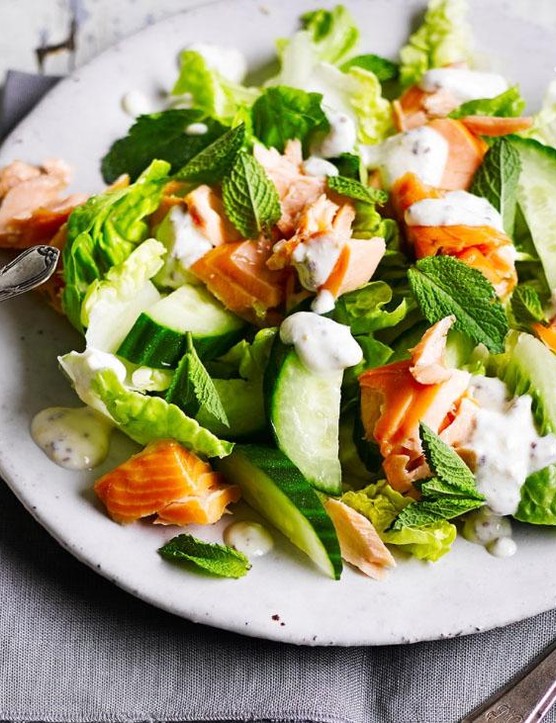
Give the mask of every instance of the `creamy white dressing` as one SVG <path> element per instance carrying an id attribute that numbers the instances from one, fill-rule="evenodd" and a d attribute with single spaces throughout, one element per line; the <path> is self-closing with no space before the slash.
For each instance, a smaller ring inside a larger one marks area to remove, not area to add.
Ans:
<path id="1" fill-rule="evenodd" d="M 300 282 L 305 289 L 315 291 L 326 282 L 337 262 L 345 242 L 332 234 L 323 234 L 317 237 L 313 237 L 308 243 L 301 242 L 295 248 L 292 255 L 292 262 L 298 273 Z"/>
<path id="2" fill-rule="evenodd" d="M 515 513 L 519 505 L 522 485 L 530 474 L 556 462 L 556 436 L 551 433 L 541 438 L 536 429 L 531 409 L 532 399 L 528 394 L 510 399 L 502 397 L 501 382 L 479 377 L 474 379 L 471 386 L 475 391 L 474 395 L 481 405 L 476 414 L 474 429 L 466 446 L 473 451 L 476 457 L 475 474 L 479 491 L 485 496 L 488 507 L 497 515 L 510 515 Z"/>
<path id="3" fill-rule="evenodd" d="M 251 521 L 237 521 L 226 527 L 223 535 L 225 544 L 242 552 L 250 558 L 263 556 L 269 552 L 274 546 L 274 541 L 271 534 L 264 526 L 259 523 Z"/>
<path id="4" fill-rule="evenodd" d="M 187 210 L 177 204 L 169 212 L 158 229 L 157 238 L 163 243 L 167 250 L 164 266 L 157 276 L 157 281 L 163 285 L 172 288 L 176 288 L 190 281 L 192 276 L 188 271 L 189 267 L 213 248 L 211 242 L 199 231 Z"/>
<path id="5" fill-rule="evenodd" d="M 503 221 L 500 214 L 486 199 L 463 190 L 447 192 L 442 198 L 433 198 L 423 199 L 412 204 L 405 212 L 405 223 L 410 226 L 450 226 L 461 225 L 478 227 L 479 226 L 488 226 L 503 232 Z"/>
<path id="6" fill-rule="evenodd" d="M 344 153 L 352 153 L 357 140 L 357 131 L 355 121 L 345 113 L 340 112 L 328 105 L 322 104 L 322 109 L 326 116 L 330 126 L 328 133 L 324 136 L 316 140 L 311 146 L 311 154 L 325 159 L 337 157 Z"/>
<path id="7" fill-rule="evenodd" d="M 216 71 L 224 78 L 233 83 L 241 84 L 247 73 L 247 63 L 243 54 L 235 48 L 206 43 L 196 43 L 189 46 L 187 49 L 199 53 L 203 58 L 207 66 L 211 69 Z"/>
<path id="8" fill-rule="evenodd" d="M 311 310 L 317 314 L 326 314 L 334 309 L 336 299 L 330 291 L 323 289 L 317 293 L 311 304 Z"/>
<path id="9" fill-rule="evenodd" d="M 448 144 L 445 138 L 432 128 L 425 125 L 406 132 L 395 135 L 380 144 L 360 146 L 363 160 L 368 167 L 380 169 L 383 182 L 387 187 L 391 187 L 397 179 L 409 172 L 414 173 L 423 183 L 434 186 L 440 186 L 448 157 Z"/>
<path id="10" fill-rule="evenodd" d="M 498 557 L 508 557 L 514 554 L 517 548 L 516 544 L 512 537 L 512 529 L 510 520 L 495 513 L 486 506 L 467 514 L 462 531 L 464 537 L 470 541 L 484 546 L 490 553 Z"/>
<path id="11" fill-rule="evenodd" d="M 335 176 L 339 175 L 338 168 L 332 163 L 322 158 L 315 156 L 309 156 L 302 164 L 302 170 L 305 175 L 320 177 L 321 176 Z"/>
<path id="12" fill-rule="evenodd" d="M 363 359 L 362 350 L 351 334 L 349 326 L 340 324 L 331 319 L 319 315 L 313 312 L 296 312 L 286 318 L 280 327 L 280 338 L 283 343 L 293 345 L 302 363 L 309 369 L 317 373 L 331 373 L 356 365 Z"/>
<path id="13" fill-rule="evenodd" d="M 197 123 L 192 123 L 185 127 L 185 134 L 192 136 L 203 135 L 208 132 L 208 127 L 205 123 L 199 122 L 195 122 Z"/>
<path id="14" fill-rule="evenodd" d="M 39 412 L 34 418 L 31 425 L 31 432 L 33 440 L 53 462 L 65 468 L 75 470 L 90 469 L 102 463 L 108 454 L 110 434 L 114 425 L 100 413 L 88 407 L 74 408 L 52 407 Z"/>
<path id="15" fill-rule="evenodd" d="M 455 68 L 439 68 L 428 70 L 424 75 L 419 84 L 420 88 L 428 92 L 442 90 L 450 92 L 459 103 L 480 99 L 492 98 L 502 93 L 508 89 L 508 82 L 504 77 L 498 74 L 453 67 Z"/>
<path id="16" fill-rule="evenodd" d="M 154 109 L 152 104 L 144 93 L 138 90 L 130 90 L 122 97 L 121 104 L 123 110 L 129 115 L 133 117 L 146 114 L 152 113 Z"/>

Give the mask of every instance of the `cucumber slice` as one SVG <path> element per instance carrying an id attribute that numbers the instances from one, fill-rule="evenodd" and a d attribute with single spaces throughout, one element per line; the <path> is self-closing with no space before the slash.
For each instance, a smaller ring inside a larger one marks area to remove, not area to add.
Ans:
<path id="1" fill-rule="evenodd" d="M 339 423 L 341 388 L 343 374 L 342 370 L 326 374 L 316 374 L 305 367 L 292 347 L 284 345 L 277 336 L 275 340 L 265 375 L 265 397 L 267 404 L 267 414 L 278 446 L 299 469 L 306 479 L 316 488 L 332 495 L 341 494 L 341 467 L 339 459 Z"/>
<path id="2" fill-rule="evenodd" d="M 553 392 L 556 388 L 556 355 L 551 351 L 539 340 L 527 333 L 513 333 L 507 341 L 507 351 L 502 355 L 492 357 L 489 369 L 505 382 L 513 395 L 530 394 L 533 400 L 533 413 L 541 435 L 551 432 L 556 433 L 556 396 Z"/>
<path id="3" fill-rule="evenodd" d="M 141 314 L 118 349 L 117 354 L 137 364 L 158 368 L 175 368 L 179 360 L 185 352 L 186 340 L 186 332 L 191 332 L 197 352 L 202 359 L 209 359 L 221 355 L 238 341 L 244 327 L 244 321 L 226 309 L 203 287 L 191 285 L 184 285 L 156 303 L 148 311 Z"/>
<path id="4" fill-rule="evenodd" d="M 556 186 L 556 149 L 546 146 L 535 140 L 512 136 L 512 142 L 519 153 L 522 167 L 518 185 L 517 198 L 521 211 L 530 230 L 534 245 L 544 270 L 550 289 L 556 289 L 556 211 L 554 205 L 554 190 Z"/>
<path id="5" fill-rule="evenodd" d="M 327 574 L 336 579 L 340 578 L 342 566 L 339 544 L 333 523 L 327 514 L 318 495 L 301 473 L 283 453 L 273 448 L 254 445 L 237 445 L 231 455 L 216 462 L 217 468 L 225 474 L 229 481 L 238 484 L 246 501 L 286 536 L 291 542 L 302 550 Z"/>

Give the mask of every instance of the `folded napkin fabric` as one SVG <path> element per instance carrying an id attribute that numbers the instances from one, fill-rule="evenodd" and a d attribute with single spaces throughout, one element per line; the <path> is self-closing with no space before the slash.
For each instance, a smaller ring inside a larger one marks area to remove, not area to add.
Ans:
<path id="1" fill-rule="evenodd" d="M 508 681 L 556 637 L 556 610 L 495 631 L 467 637 L 405 646 L 336 648 L 306 648 L 244 637 L 189 622 L 156 609 L 127 594 L 73 558 L 32 519 L 5 484 L 0 479 L 0 721 L 66 723 L 160 723 L 186 721 L 306 721 L 314 723 L 454 723 Z M 4 94 L 4 127 L 12 126 L 57 79 L 10 72 Z M 556 723 L 554 711 L 544 720 Z"/>

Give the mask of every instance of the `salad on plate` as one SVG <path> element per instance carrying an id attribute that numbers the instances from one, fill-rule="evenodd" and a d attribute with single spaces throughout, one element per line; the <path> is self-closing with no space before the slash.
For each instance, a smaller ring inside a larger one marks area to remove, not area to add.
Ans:
<path id="1" fill-rule="evenodd" d="M 244 56 L 234 48 L 196 42 L 182 51 L 177 79 L 160 108 L 136 90 L 122 98 L 123 109 L 136 117 L 127 135 L 114 141 L 100 163 L 107 187 L 94 195 L 64 195 L 71 171 L 63 161 L 49 159 L 36 166 L 17 160 L 0 170 L 0 246 L 14 250 L 46 242 L 62 250 L 62 267 L 42 290 L 51 304 L 82 334 L 83 346 L 59 357 L 60 367 L 85 407 L 44 409 L 32 420 L 31 435 L 52 461 L 72 469 L 94 468 L 106 458 L 112 431 L 119 430 L 139 444 L 136 455 L 96 479 L 94 491 L 116 524 L 134 524 L 140 519 L 184 529 L 159 549 L 162 556 L 225 578 L 245 576 L 254 558 L 268 552 L 278 530 L 329 576 L 338 580 L 345 563 L 378 580 L 407 555 L 432 563 L 448 553 L 458 533 L 500 558 L 515 553 L 511 520 L 534 525 L 556 525 L 556 209 L 551 201 L 556 183 L 556 105 L 549 89 L 542 111 L 527 117 L 519 88 L 502 75 L 476 66 L 464 0 L 430 0 L 424 19 L 394 60 L 359 50 L 360 32 L 345 6 L 304 13 L 298 33 L 277 41 L 277 69 L 260 85 L 249 84 Z M 202 529 L 224 518 L 223 543 L 203 540 Z M 237 505 L 247 505 L 265 523 L 233 516 Z"/>

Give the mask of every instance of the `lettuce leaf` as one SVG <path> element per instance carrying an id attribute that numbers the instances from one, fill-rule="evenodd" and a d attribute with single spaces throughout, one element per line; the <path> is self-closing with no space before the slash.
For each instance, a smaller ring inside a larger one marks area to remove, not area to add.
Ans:
<path id="1" fill-rule="evenodd" d="M 467 18 L 468 7 L 466 0 L 430 0 L 422 25 L 410 37 L 407 44 L 400 50 L 400 79 L 403 87 L 418 83 L 427 70 L 463 61 L 471 62 L 471 31 Z"/>
<path id="2" fill-rule="evenodd" d="M 62 307 L 70 321 L 79 331 L 83 330 L 81 319 L 81 307 L 90 284 L 104 277 L 112 267 L 121 263 L 129 256 L 135 247 L 145 239 L 148 233 L 148 225 L 144 219 L 156 210 L 159 204 L 164 184 L 168 177 L 170 164 L 164 161 L 153 161 L 134 184 L 127 187 L 109 191 L 91 198 L 84 204 L 76 208 L 69 217 L 67 231 L 67 240 L 63 253 L 63 262 L 65 286 L 62 295 Z"/>
<path id="3" fill-rule="evenodd" d="M 365 516 L 370 520 L 380 537 L 386 544 L 395 545 L 405 552 L 419 559 L 433 561 L 437 560 L 449 551 L 457 533 L 456 526 L 444 520 L 419 528 L 407 527 L 402 530 L 389 530 L 390 525 L 402 510 L 413 502 L 410 498 L 406 498 L 388 485 L 386 481 L 381 481 L 372 484 L 357 492 L 351 491 L 344 494 L 340 500 Z"/>
<path id="4" fill-rule="evenodd" d="M 106 368 L 98 371 L 91 379 L 91 390 L 105 406 L 110 416 L 115 422 L 119 429 L 135 441 L 144 445 L 155 439 L 173 438 L 196 453 L 209 457 L 224 457 L 231 453 L 234 444 L 219 439 L 195 420 L 187 416 L 175 404 L 169 404 L 162 398 L 149 396 L 127 389 L 112 369 Z"/>
<path id="5" fill-rule="evenodd" d="M 535 115 L 533 125 L 529 130 L 524 132 L 523 135 L 530 137 L 552 147 L 556 147 L 556 80 L 553 80 L 549 85 L 545 94 L 540 111 Z"/>
<path id="6" fill-rule="evenodd" d="M 349 11 L 343 5 L 338 5 L 331 10 L 321 9 L 308 12 L 301 16 L 302 23 L 304 30 L 308 32 L 314 45 L 317 56 L 319 60 L 335 64 L 339 64 L 343 62 L 352 54 L 359 40 L 359 31 Z"/>
<path id="7" fill-rule="evenodd" d="M 449 114 L 449 117 L 456 119 L 468 116 L 477 115 L 483 115 L 503 117 L 516 117 L 521 115 L 526 105 L 525 100 L 523 99 L 517 86 L 512 86 L 507 90 L 495 97 L 469 101 L 464 103 Z"/>
<path id="8" fill-rule="evenodd" d="M 556 465 L 551 465 L 528 476 L 521 489 L 521 499 L 517 511 L 513 516 L 520 521 L 532 524 L 551 525 L 556 525 Z"/>
<path id="9" fill-rule="evenodd" d="M 341 6 L 330 13 L 323 11 L 306 14 L 312 18 L 306 29 L 298 32 L 288 41 L 282 41 L 279 46 L 281 66 L 278 74 L 267 82 L 267 86 L 287 86 L 322 95 L 322 107 L 325 112 L 327 107 L 338 113 L 344 113 L 357 124 L 359 141 L 365 143 L 377 143 L 393 132 L 392 117 L 390 103 L 382 97 L 381 85 L 375 73 L 358 66 L 349 67 L 345 73 L 334 63 L 346 57 L 348 43 L 344 41 L 349 34 L 349 15 Z M 341 27 L 339 44 L 325 29 L 330 24 L 331 29 Z"/>
<path id="10" fill-rule="evenodd" d="M 226 123 L 230 124 L 241 108 L 249 107 L 254 103 L 260 92 L 257 88 L 247 87 L 241 84 L 230 81 L 209 65 L 201 53 L 191 50 L 185 50 L 180 55 L 180 71 L 179 76 L 172 90 L 172 95 L 178 96 L 188 94 L 192 96 L 191 103 L 194 108 L 202 110 L 210 116 Z"/>
<path id="11" fill-rule="evenodd" d="M 142 243 L 120 264 L 111 268 L 102 281 L 97 279 L 88 287 L 81 309 L 81 323 L 87 330 L 85 336 L 87 345 L 106 352 L 115 352 L 131 328 L 141 312 L 149 308 L 162 297 L 150 279 L 164 266 L 162 258 L 166 251 L 164 245 L 152 238 Z"/>

